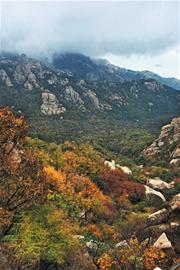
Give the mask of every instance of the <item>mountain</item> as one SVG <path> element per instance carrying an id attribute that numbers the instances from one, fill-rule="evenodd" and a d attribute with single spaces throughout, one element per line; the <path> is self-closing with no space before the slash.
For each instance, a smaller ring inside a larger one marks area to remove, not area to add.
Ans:
<path id="1" fill-rule="evenodd" d="M 52 61 L 52 65 L 57 68 L 65 70 L 71 72 L 79 79 L 83 79 L 93 81 L 101 80 L 102 81 L 106 80 L 107 81 L 116 81 L 123 82 L 126 80 L 146 79 L 148 78 L 158 80 L 161 84 L 165 84 L 177 90 L 180 90 L 180 80 L 173 78 L 165 78 L 158 75 L 152 72 L 148 71 L 135 71 L 123 68 L 118 67 L 111 64 L 106 60 L 100 59 L 92 59 L 88 57 L 81 54 L 69 53 L 63 54 L 55 54 Z"/>
<path id="2" fill-rule="evenodd" d="M 152 122 L 156 121 L 165 122 L 171 118 L 179 114 L 180 93 L 177 91 L 152 79 L 143 79 L 125 80 L 125 75 L 121 82 L 115 79 L 113 73 L 109 72 L 109 67 L 105 65 L 105 70 L 98 69 L 100 73 L 93 71 L 103 79 L 93 80 L 85 80 L 70 72 L 66 68 L 60 69 L 53 66 L 28 57 L 24 55 L 5 54 L 0 56 L 0 105 L 8 105 L 14 108 L 15 112 L 22 111 L 29 120 L 32 130 L 34 136 L 38 136 L 47 140 L 57 140 L 81 138 L 87 139 L 90 135 L 91 140 L 95 136 L 105 137 L 105 134 L 109 134 L 109 139 L 114 136 L 120 137 L 119 132 L 125 128 L 136 127 L 143 128 L 144 123 L 152 126 Z M 87 74 L 92 67 L 90 67 L 91 59 L 82 57 L 81 62 L 84 66 L 83 70 L 77 59 L 72 62 L 72 70 L 77 71 L 77 74 Z M 98 65 L 94 63 L 94 71 Z M 103 80 L 108 75 L 109 79 Z M 111 73 L 113 77 L 110 79 Z"/>

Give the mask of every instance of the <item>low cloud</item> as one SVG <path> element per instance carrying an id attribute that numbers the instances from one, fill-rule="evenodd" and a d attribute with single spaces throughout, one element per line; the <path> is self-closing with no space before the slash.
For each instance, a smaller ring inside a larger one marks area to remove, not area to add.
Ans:
<path id="1" fill-rule="evenodd" d="M 95 56 L 110 53 L 117 55 L 131 56 L 133 54 L 142 54 L 155 55 L 178 45 L 179 41 L 178 16 L 178 2 L 155 1 L 123 2 L 27 2 L 15 2 L 2 2 L 1 7 L 1 51 L 13 51 L 34 56 L 50 56 L 55 52 L 67 52 L 67 51 L 84 53 L 91 56 Z"/>

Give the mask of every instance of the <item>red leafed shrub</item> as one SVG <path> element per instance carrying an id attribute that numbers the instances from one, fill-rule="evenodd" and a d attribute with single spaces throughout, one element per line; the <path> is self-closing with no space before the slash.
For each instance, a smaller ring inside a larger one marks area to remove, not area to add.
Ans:
<path id="1" fill-rule="evenodd" d="M 143 198 L 145 194 L 145 189 L 143 185 L 129 179 L 127 174 L 125 174 L 121 169 L 117 169 L 115 170 L 105 170 L 102 175 L 102 180 L 104 184 L 104 192 L 109 195 L 110 195 L 115 198 L 117 198 L 122 195 L 127 195 L 127 196 L 132 202 L 136 202 Z"/>
<path id="2" fill-rule="evenodd" d="M 175 183 L 180 183 L 180 177 L 175 177 L 174 179 Z"/>

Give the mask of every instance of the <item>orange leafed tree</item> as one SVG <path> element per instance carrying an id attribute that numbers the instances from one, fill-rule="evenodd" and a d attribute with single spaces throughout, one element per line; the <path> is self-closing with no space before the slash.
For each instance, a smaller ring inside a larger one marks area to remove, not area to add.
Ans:
<path id="1" fill-rule="evenodd" d="M 0 210 L 1 208 L 0 226 L 1 234 L 7 233 L 8 227 L 9 229 L 12 223 L 13 215 L 17 213 L 23 207 L 33 202 L 33 200 L 42 199 L 46 193 L 46 189 L 45 178 L 41 164 L 37 160 L 31 150 L 26 148 L 24 144 L 25 139 L 28 129 L 28 124 L 23 116 L 16 117 L 10 109 L 7 107 L 0 110 L 0 182 Z"/>
<path id="2" fill-rule="evenodd" d="M 104 195 L 99 189 L 96 184 L 92 182 L 90 178 L 88 177 L 77 175 L 67 175 L 64 171 L 60 171 L 55 170 L 53 166 L 46 166 L 44 169 L 45 173 L 46 173 L 49 185 L 49 190 L 50 194 L 61 194 L 69 201 L 75 202 L 80 211 L 84 213 L 83 215 L 85 219 L 93 212 L 97 214 L 105 213 L 109 214 L 110 208 L 112 203 L 111 199 Z"/>

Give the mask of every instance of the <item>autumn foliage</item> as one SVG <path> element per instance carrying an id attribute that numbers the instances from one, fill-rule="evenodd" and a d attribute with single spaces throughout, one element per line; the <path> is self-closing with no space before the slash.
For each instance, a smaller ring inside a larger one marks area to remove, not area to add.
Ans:
<path id="1" fill-rule="evenodd" d="M 137 212 L 140 203 L 144 203 L 144 186 L 131 178 L 120 169 L 111 170 L 104 165 L 104 159 L 100 153 L 88 144 L 79 144 L 67 141 L 61 144 L 47 143 L 38 139 L 27 138 L 28 125 L 24 117 L 15 115 L 10 108 L 2 108 L 0 112 L 0 256 L 2 250 L 9 260 L 12 270 L 35 270 L 61 269 L 68 270 L 136 270 L 150 270 L 158 266 L 165 268 L 172 264 L 165 252 L 150 245 L 143 237 L 143 230 L 146 226 L 147 212 Z M 121 242 L 126 243 L 122 248 Z"/>
<path id="2" fill-rule="evenodd" d="M 1 129 L 0 138 L 0 205 L 1 215 L 0 219 L 1 233 L 6 233 L 6 230 L 11 226 L 13 218 L 14 213 L 16 213 L 26 205 L 32 204 L 34 200 L 42 200 L 46 192 L 45 177 L 41 166 L 33 154 L 31 150 L 25 148 L 24 143 L 26 133 L 27 135 L 28 126 L 26 121 L 23 116 L 16 117 L 9 108 L 5 108 L 0 110 L 0 131 Z"/>
<path id="3" fill-rule="evenodd" d="M 104 185 L 104 192 L 114 197 L 114 198 L 118 198 L 123 195 L 130 199 L 130 200 L 134 202 L 138 201 L 144 197 L 144 187 L 143 185 L 131 180 L 129 180 L 128 175 L 124 173 L 121 169 L 111 170 L 107 169 L 103 172 L 102 177 L 102 178 Z"/>

